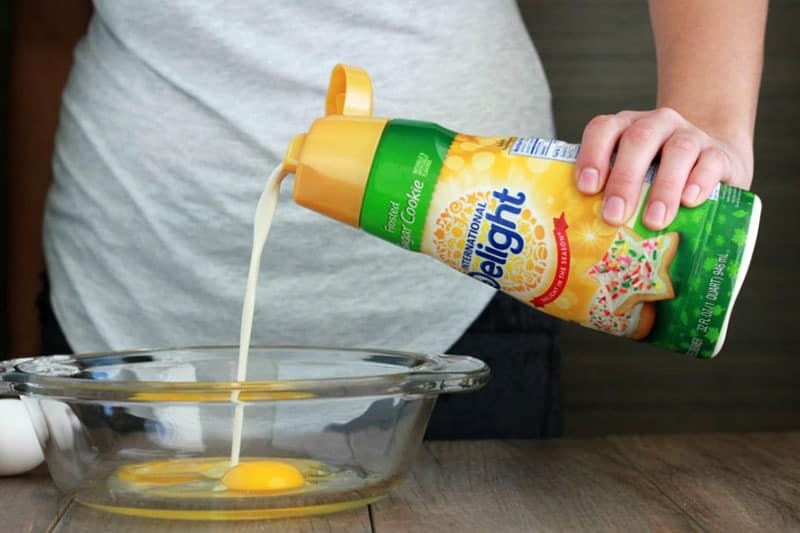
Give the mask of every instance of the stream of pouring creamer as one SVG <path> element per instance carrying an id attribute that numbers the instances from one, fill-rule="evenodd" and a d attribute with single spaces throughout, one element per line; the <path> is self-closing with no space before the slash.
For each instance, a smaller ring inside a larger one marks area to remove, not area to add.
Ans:
<path id="1" fill-rule="evenodd" d="M 256 209 L 253 228 L 253 243 L 241 319 L 238 363 L 236 380 L 240 383 L 246 381 L 248 356 L 252 331 L 257 285 L 263 251 L 271 225 L 278 200 L 282 174 L 282 165 L 278 165 L 268 178 L 264 189 L 259 199 Z M 235 405 L 230 462 L 231 466 L 238 465 L 240 458 L 242 433 L 244 416 L 244 405 L 238 401 L 239 391 L 234 391 L 231 398 Z"/>

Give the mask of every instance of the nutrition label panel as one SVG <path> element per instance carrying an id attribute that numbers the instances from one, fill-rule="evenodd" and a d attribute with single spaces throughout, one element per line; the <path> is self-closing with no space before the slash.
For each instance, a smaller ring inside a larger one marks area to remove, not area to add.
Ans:
<path id="1" fill-rule="evenodd" d="M 509 155 L 520 155 L 567 162 L 575 162 L 580 146 L 579 144 L 572 144 L 557 140 L 545 139 L 533 137 L 521 137 L 516 139 L 509 151 Z"/>

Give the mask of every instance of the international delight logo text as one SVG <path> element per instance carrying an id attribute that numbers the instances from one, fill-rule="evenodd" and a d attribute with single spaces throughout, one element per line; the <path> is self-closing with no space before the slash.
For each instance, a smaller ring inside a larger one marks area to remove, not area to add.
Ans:
<path id="1" fill-rule="evenodd" d="M 493 191 L 492 196 L 498 200 L 497 205 L 493 212 L 486 213 L 489 205 L 485 202 L 477 203 L 469 228 L 462 257 L 461 267 L 470 276 L 498 290 L 501 286 L 499 280 L 503 277 L 504 269 L 510 254 L 519 254 L 524 248 L 525 242 L 523 237 L 517 230 L 516 220 L 527 197 L 523 192 L 519 192 L 515 195 L 511 195 L 509 189 L 505 188 L 501 191 Z M 488 232 L 486 245 L 477 241 L 483 218 L 491 224 Z M 477 256 L 483 259 L 478 271 L 470 271 L 473 256 Z"/>
<path id="2" fill-rule="evenodd" d="M 505 187 L 500 191 L 493 191 L 492 195 L 497 201 L 494 211 L 490 212 L 488 202 L 477 202 L 469 227 L 461 260 L 461 269 L 470 276 L 496 289 L 501 289 L 501 282 L 510 256 L 520 254 L 525 249 L 525 239 L 517 229 L 517 222 L 527 196 L 522 192 L 512 193 Z M 570 269 L 570 251 L 565 214 L 561 213 L 560 217 L 553 219 L 553 233 L 556 248 L 555 267 L 555 275 L 547 289 L 529 301 L 536 307 L 541 307 L 556 300 L 562 293 L 567 283 Z M 484 220 L 491 224 L 488 231 L 486 244 L 477 241 Z M 482 258 L 478 270 L 472 270 L 472 263 L 475 256 Z"/>

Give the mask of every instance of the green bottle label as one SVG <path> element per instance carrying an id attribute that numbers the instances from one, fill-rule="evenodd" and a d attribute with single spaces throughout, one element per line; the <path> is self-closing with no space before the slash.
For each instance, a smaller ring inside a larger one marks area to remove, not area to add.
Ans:
<path id="1" fill-rule="evenodd" d="M 412 251 L 419 251 L 425 222 L 430 203 L 443 162 L 455 136 L 454 132 L 432 123 L 397 119 L 389 122 L 383 134 L 373 162 L 362 205 L 360 225 L 364 231 Z"/>
<path id="2" fill-rule="evenodd" d="M 721 184 L 710 200 L 695 208 L 680 207 L 674 221 L 663 231 L 651 231 L 641 223 L 645 201 L 635 219 L 634 230 L 645 238 L 670 232 L 679 232 L 681 236 L 680 247 L 669 270 L 675 292 L 675 298 L 659 302 L 657 318 L 648 342 L 668 349 L 699 357 L 710 357 L 724 328 L 728 309 L 733 303 L 734 284 L 738 276 L 747 238 L 747 229 L 753 210 L 755 197 L 752 193 Z"/>

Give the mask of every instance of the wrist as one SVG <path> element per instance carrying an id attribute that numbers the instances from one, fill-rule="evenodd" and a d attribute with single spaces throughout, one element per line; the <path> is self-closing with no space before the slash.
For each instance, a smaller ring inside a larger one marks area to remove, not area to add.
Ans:
<path id="1" fill-rule="evenodd" d="M 679 112 L 683 118 L 709 136 L 715 141 L 722 144 L 738 156 L 748 177 L 752 176 L 753 168 L 754 114 L 728 106 L 711 106 L 707 105 L 697 106 L 688 105 L 671 99 L 659 99 L 659 107 L 669 107 Z"/>

